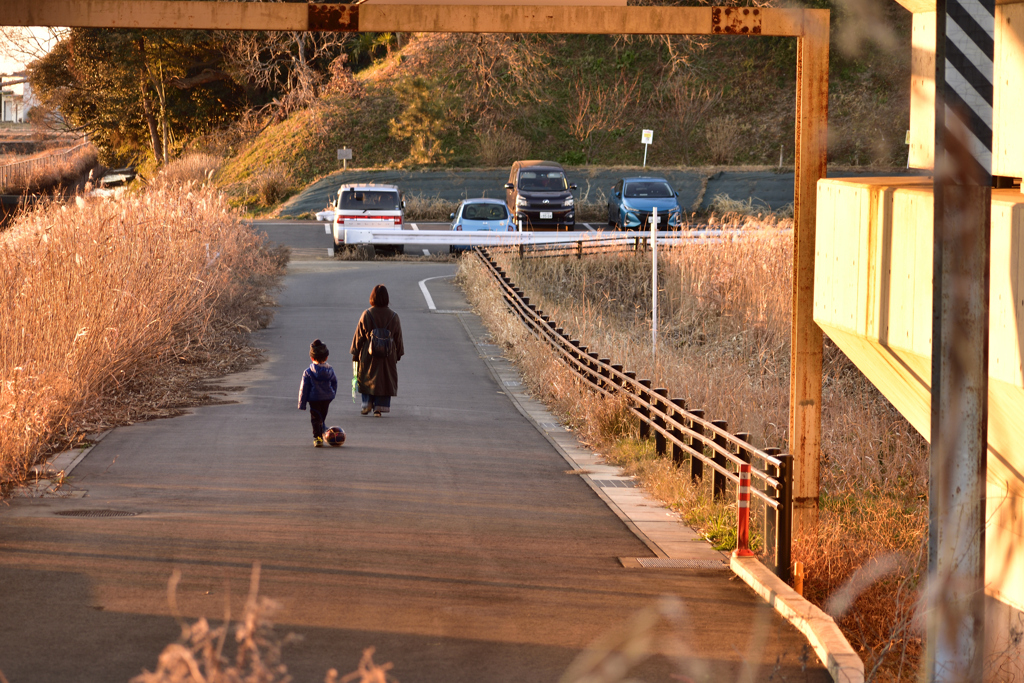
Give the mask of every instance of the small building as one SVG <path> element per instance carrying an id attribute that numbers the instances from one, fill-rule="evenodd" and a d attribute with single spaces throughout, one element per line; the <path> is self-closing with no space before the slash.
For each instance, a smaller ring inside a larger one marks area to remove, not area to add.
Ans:
<path id="1" fill-rule="evenodd" d="M 24 123 L 27 119 L 28 113 L 37 103 L 31 90 L 31 86 L 28 81 L 26 71 L 17 73 L 0 75 L 0 84 L 2 84 L 2 97 L 0 97 L 0 123 Z"/>

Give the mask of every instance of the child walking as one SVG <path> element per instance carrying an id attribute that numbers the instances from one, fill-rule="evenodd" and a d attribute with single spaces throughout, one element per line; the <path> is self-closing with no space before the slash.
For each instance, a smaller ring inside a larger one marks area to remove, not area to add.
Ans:
<path id="1" fill-rule="evenodd" d="M 303 373 L 300 387 L 298 409 L 305 410 L 308 402 L 314 439 L 314 447 L 322 447 L 324 443 L 323 437 L 328 409 L 331 401 L 335 398 L 337 390 L 337 379 L 333 368 L 328 364 L 329 350 L 320 339 L 315 339 L 310 346 L 310 354 L 311 364 Z"/>

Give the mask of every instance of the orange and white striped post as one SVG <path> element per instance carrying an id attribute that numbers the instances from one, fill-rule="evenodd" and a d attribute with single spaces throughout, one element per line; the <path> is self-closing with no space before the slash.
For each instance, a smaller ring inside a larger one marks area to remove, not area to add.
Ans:
<path id="1" fill-rule="evenodd" d="M 749 548 L 749 515 L 750 493 L 750 463 L 741 463 L 739 467 L 738 508 L 738 522 L 737 547 L 733 552 L 733 557 L 751 557 L 756 555 Z"/>

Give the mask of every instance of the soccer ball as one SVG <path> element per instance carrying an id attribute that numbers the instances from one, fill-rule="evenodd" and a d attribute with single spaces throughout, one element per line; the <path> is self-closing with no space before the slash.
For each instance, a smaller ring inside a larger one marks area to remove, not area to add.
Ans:
<path id="1" fill-rule="evenodd" d="M 332 426 L 325 431 L 324 435 L 324 439 L 331 447 L 340 447 L 345 443 L 346 435 L 343 429 L 337 426 Z"/>

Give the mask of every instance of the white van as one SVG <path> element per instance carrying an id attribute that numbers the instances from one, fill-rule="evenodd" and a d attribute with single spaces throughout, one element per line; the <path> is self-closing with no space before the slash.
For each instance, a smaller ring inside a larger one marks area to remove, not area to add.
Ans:
<path id="1" fill-rule="evenodd" d="M 404 212 L 405 202 L 399 189 L 392 185 L 364 184 L 344 184 L 339 188 L 334 206 L 333 235 L 336 248 L 345 244 L 345 229 L 401 230 L 404 228 Z M 404 245 L 376 245 L 377 247 L 400 253 L 404 251 Z"/>

